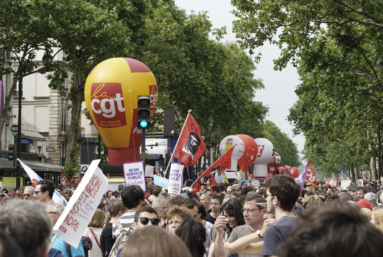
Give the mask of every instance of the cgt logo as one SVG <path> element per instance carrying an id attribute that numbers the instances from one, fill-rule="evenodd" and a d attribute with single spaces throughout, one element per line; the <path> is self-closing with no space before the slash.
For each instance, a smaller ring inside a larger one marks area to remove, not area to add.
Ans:
<path id="1" fill-rule="evenodd" d="M 122 88 L 120 83 L 93 83 L 91 90 L 91 106 L 98 126 L 108 128 L 118 127 L 126 125 L 125 109 L 124 104 L 124 98 L 122 94 Z"/>
<path id="2" fill-rule="evenodd" d="M 151 106 L 155 106 L 157 105 L 158 95 L 158 90 L 157 85 L 151 85 L 153 86 L 149 86 L 150 96 L 150 102 Z"/>

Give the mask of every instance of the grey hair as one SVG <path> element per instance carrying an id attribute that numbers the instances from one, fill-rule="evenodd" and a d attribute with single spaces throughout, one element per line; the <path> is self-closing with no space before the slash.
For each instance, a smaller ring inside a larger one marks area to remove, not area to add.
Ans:
<path id="1" fill-rule="evenodd" d="M 163 197 L 159 197 L 157 198 L 153 201 L 153 202 L 151 207 L 155 208 L 159 208 L 162 204 L 168 204 L 168 202 L 167 198 Z"/>
<path id="2" fill-rule="evenodd" d="M 35 189 L 33 186 L 27 186 L 24 188 L 24 192 L 27 188 L 31 188 L 32 190 L 32 196 L 33 196 Z"/>
<path id="3" fill-rule="evenodd" d="M 47 246 L 50 242 L 52 233 L 52 222 L 46 213 L 46 205 L 36 201 L 25 201 L 17 199 L 11 199 L 4 202 L 0 205 L 0 226 L 21 248 L 25 257 L 29 257 L 42 256 Z"/>
<path id="4" fill-rule="evenodd" d="M 64 210 L 64 206 L 62 204 L 54 203 L 56 202 L 51 202 L 45 207 L 52 206 L 53 206 L 52 210 L 50 211 L 55 212 L 61 215 L 62 214 Z"/>
<path id="5" fill-rule="evenodd" d="M 205 193 L 206 194 L 202 194 L 208 199 L 206 200 L 211 201 L 211 198 L 209 194 Z M 201 194 L 201 196 L 202 196 L 202 195 Z"/>
<path id="6" fill-rule="evenodd" d="M 369 192 L 371 193 L 367 193 L 364 195 L 364 199 L 368 201 L 374 206 L 378 205 L 377 204 L 377 195 L 374 193 Z"/>

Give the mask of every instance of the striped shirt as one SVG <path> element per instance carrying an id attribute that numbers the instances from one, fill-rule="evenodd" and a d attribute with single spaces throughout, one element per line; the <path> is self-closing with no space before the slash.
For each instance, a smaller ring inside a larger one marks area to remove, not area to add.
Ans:
<path id="1" fill-rule="evenodd" d="M 128 230 L 131 226 L 134 221 L 134 218 L 136 211 L 128 211 L 119 218 L 118 220 L 121 224 L 125 230 Z M 120 232 L 115 223 L 113 223 L 112 228 L 112 237 L 115 239 L 119 236 Z"/>

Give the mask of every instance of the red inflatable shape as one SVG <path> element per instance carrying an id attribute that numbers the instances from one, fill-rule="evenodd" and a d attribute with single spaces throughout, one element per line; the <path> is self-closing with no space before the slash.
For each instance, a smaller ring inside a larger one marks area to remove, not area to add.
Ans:
<path id="1" fill-rule="evenodd" d="M 299 175 L 299 170 L 295 167 L 294 167 L 290 169 L 289 175 L 294 178 L 297 178 Z"/>
<path id="2" fill-rule="evenodd" d="M 256 143 L 253 138 L 247 135 L 241 134 L 235 135 L 240 138 L 243 142 L 245 146 L 245 151 L 242 157 L 238 160 L 238 164 L 241 168 L 246 174 L 246 178 L 247 180 L 247 176 L 248 166 L 253 164 L 257 156 L 258 151 L 258 147 Z"/>
<path id="3" fill-rule="evenodd" d="M 75 179 L 73 178 L 71 178 L 71 183 L 74 183 L 75 181 Z"/>
<path id="4" fill-rule="evenodd" d="M 278 167 L 279 173 L 281 175 L 285 175 L 286 173 L 286 168 L 282 166 L 280 167 Z"/>

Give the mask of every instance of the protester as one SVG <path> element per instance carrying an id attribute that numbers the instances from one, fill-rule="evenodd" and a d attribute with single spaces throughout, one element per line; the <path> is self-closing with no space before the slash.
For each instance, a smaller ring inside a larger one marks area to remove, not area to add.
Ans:
<path id="1" fill-rule="evenodd" d="M 328 187 L 327 190 L 327 195 L 331 195 L 330 194 L 332 195 L 333 193 L 333 189 L 330 187 Z"/>
<path id="2" fill-rule="evenodd" d="M 0 257 L 6 257 L 10 256 L 15 257 L 23 257 L 24 255 L 21 248 L 16 244 L 13 239 L 0 228 Z"/>
<path id="3" fill-rule="evenodd" d="M 220 190 L 218 186 L 214 186 L 211 188 L 211 192 L 212 196 L 216 196 L 214 195 L 219 196 L 220 196 L 221 191 Z"/>
<path id="4" fill-rule="evenodd" d="M 267 212 L 273 212 L 277 221 L 267 228 L 264 235 L 264 242 L 261 255 L 264 256 L 270 256 L 275 255 L 276 247 L 281 243 L 285 242 L 288 236 L 294 228 L 296 223 L 296 218 L 292 211 L 300 194 L 300 186 L 296 184 L 294 178 L 287 176 L 275 176 L 267 180 L 266 185 L 268 188 L 265 197 L 267 201 Z"/>
<path id="5" fill-rule="evenodd" d="M 198 205 L 194 200 L 187 198 L 185 198 L 183 202 L 183 206 L 185 206 L 188 210 L 189 212 L 191 217 L 195 220 L 198 218 Z"/>
<path id="6" fill-rule="evenodd" d="M 45 212 L 45 205 L 41 203 L 30 201 L 23 201 L 16 199 L 10 199 L 0 204 L 0 227 L 11 240 L 18 245 L 18 247 L 23 253 L 23 257 L 44 257 L 48 256 L 50 240 L 51 242 L 52 225 L 51 221 Z M 4 257 L 13 256 L 17 257 L 17 251 L 9 255 L 4 255 Z M 0 243 L 3 244 L 7 244 L 1 238 Z M 0 250 L 1 251 L 6 252 L 7 248 Z M 11 245 L 7 245 L 7 247 L 11 247 Z"/>
<path id="7" fill-rule="evenodd" d="M 274 254 L 280 257 L 302 257 L 315 256 L 338 257 L 378 257 L 383 256 L 383 236 L 382 232 L 375 228 L 355 209 L 348 205 L 333 205 L 312 209 L 303 213 L 302 218 L 298 220 L 294 230 L 289 236 L 286 241 Z"/>
<path id="8" fill-rule="evenodd" d="M 207 211 L 206 213 L 204 205 L 200 204 L 198 204 L 198 216 L 196 220 L 202 223 L 204 227 L 206 232 L 206 236 L 208 237 L 213 226 L 213 224 L 208 221 L 206 221 L 207 215 Z M 206 246 L 206 250 L 208 250 L 210 248 Z"/>
<path id="9" fill-rule="evenodd" d="M 184 219 L 188 218 L 192 218 L 191 217 L 189 210 L 184 206 L 174 206 L 168 211 L 167 216 L 167 225 L 166 227 L 168 231 L 174 234 L 177 229 L 180 225 Z"/>
<path id="10" fill-rule="evenodd" d="M 357 204 L 362 208 L 366 208 L 372 210 L 372 204 L 368 201 L 364 199 L 360 199 Z"/>
<path id="11" fill-rule="evenodd" d="M 174 196 L 168 201 L 168 205 L 169 209 L 170 209 L 175 206 L 180 206 L 182 205 L 184 200 L 185 200 L 185 198 L 179 195 L 175 196 Z"/>
<path id="12" fill-rule="evenodd" d="M 34 192 L 35 188 L 34 190 L 34 187 L 30 186 L 26 186 L 23 193 L 23 199 L 26 200 L 33 200 Z"/>
<path id="13" fill-rule="evenodd" d="M 124 244 L 127 240 L 135 231 L 139 230 L 148 226 L 158 226 L 160 222 L 157 213 L 154 208 L 150 207 L 143 207 L 135 212 L 134 221 L 131 226 L 128 230 L 124 230 L 122 231 L 111 249 L 109 257 L 120 257 L 122 250 Z M 125 187 L 122 191 L 122 198 L 124 194 Z"/>
<path id="14" fill-rule="evenodd" d="M 206 233 L 204 228 L 202 224 L 201 223 L 190 218 L 186 218 L 180 225 L 176 231 L 176 235 L 184 242 L 193 257 L 203 257 L 205 253 L 205 249 Z"/>
<path id="15" fill-rule="evenodd" d="M 232 189 L 231 194 L 235 195 L 236 197 L 240 197 L 241 195 L 241 188 L 239 184 L 234 184 L 236 185 L 232 185 L 231 188 Z"/>
<path id="16" fill-rule="evenodd" d="M 166 216 L 167 212 L 169 209 L 168 202 L 167 198 L 163 197 L 159 197 L 161 198 L 157 198 L 153 201 L 152 206 L 156 211 L 158 214 L 159 219 L 160 217 L 161 223 L 160 221 L 160 226 L 164 226 L 162 225 L 166 224 Z"/>
<path id="17" fill-rule="evenodd" d="M 71 192 L 68 190 L 64 192 L 64 195 L 63 195 L 66 201 L 69 202 L 71 196 Z"/>
<path id="18" fill-rule="evenodd" d="M 304 211 L 305 210 L 309 208 L 316 207 L 320 206 L 321 202 L 322 202 L 319 197 L 315 195 L 311 195 L 303 199 L 302 203 L 302 207 Z"/>
<path id="19" fill-rule="evenodd" d="M 369 192 L 370 193 L 366 193 L 364 196 L 364 199 L 371 203 L 372 207 L 373 210 L 376 206 L 377 208 L 377 195 L 375 193 Z"/>
<path id="20" fill-rule="evenodd" d="M 219 215 L 220 215 L 222 203 L 223 201 L 221 197 L 216 195 L 213 195 L 211 199 L 211 213 L 209 213 L 207 218 L 206 220 L 211 223 L 214 224 Z"/>
<path id="21" fill-rule="evenodd" d="M 372 212 L 371 219 L 371 223 L 375 225 L 377 228 L 383 232 L 383 208 L 377 208 Z"/>
<path id="22" fill-rule="evenodd" d="M 67 251 L 70 251 L 71 256 L 75 257 L 80 256 L 85 256 L 85 254 L 82 242 L 80 240 L 78 247 L 76 248 L 68 244 L 59 236 L 58 235 L 54 241 L 54 237 L 53 235 L 52 237 L 53 243 L 52 248 L 57 250 L 61 252 L 64 256 L 69 256 Z M 64 210 L 64 206 L 63 205 L 52 202 L 46 206 L 46 212 L 50 218 L 53 224 L 54 226 Z"/>
<path id="23" fill-rule="evenodd" d="M 36 200 L 37 200 L 46 204 L 51 203 L 53 203 L 52 196 L 53 198 L 54 189 L 55 191 L 54 185 L 52 181 L 43 179 L 43 180 L 38 181 L 34 192 Z"/>
<path id="24" fill-rule="evenodd" d="M 88 252 L 88 256 L 91 257 L 102 257 L 102 253 L 100 241 L 100 237 L 103 229 L 105 214 L 102 210 L 97 209 L 92 218 L 85 231 L 83 235 L 85 237 L 89 237 L 92 242 L 92 249 Z"/>
<path id="25" fill-rule="evenodd" d="M 360 213 L 368 219 L 368 221 L 371 221 L 372 211 L 370 209 L 366 208 L 361 208 L 360 211 Z"/>
<path id="26" fill-rule="evenodd" d="M 241 194 L 241 196 L 245 196 L 248 192 L 252 192 L 253 190 L 253 188 L 251 187 L 242 187 Z"/>
<path id="27" fill-rule="evenodd" d="M 137 231 L 130 236 L 124 245 L 122 252 L 121 257 L 135 257 L 139 256 L 150 257 L 156 257 L 160 256 L 167 257 L 192 257 L 188 249 L 183 241 L 179 237 L 167 232 L 164 230 L 155 226 L 149 226 Z"/>
<path id="28" fill-rule="evenodd" d="M 121 194 L 121 198 L 124 205 L 128 210 L 113 224 L 112 228 L 112 232 L 113 238 L 118 238 L 119 234 L 120 234 L 121 230 L 128 230 L 131 226 L 134 220 L 135 214 L 137 210 L 141 208 L 141 204 L 145 199 L 145 195 L 143 191 L 140 186 L 130 185 L 132 186 L 127 186 L 122 189 Z"/>
<path id="29" fill-rule="evenodd" d="M 210 207 L 211 201 L 211 197 L 207 194 L 205 193 L 200 196 L 200 203 L 204 205 L 205 209 L 207 212 L 208 213 L 212 212 L 211 211 Z"/>
<path id="30" fill-rule="evenodd" d="M 360 186 L 358 187 L 356 188 L 358 189 L 356 189 L 358 201 L 361 199 L 364 199 L 364 195 L 366 194 L 366 189 L 364 187 Z"/>
<path id="31" fill-rule="evenodd" d="M 116 220 L 126 212 L 127 208 L 123 205 L 122 200 L 116 200 L 110 204 L 110 208 L 109 211 L 111 218 L 108 222 L 103 229 L 101 234 L 100 237 L 100 241 L 102 256 L 104 257 L 108 257 L 111 249 L 116 240 L 112 236 L 112 225 Z"/>

